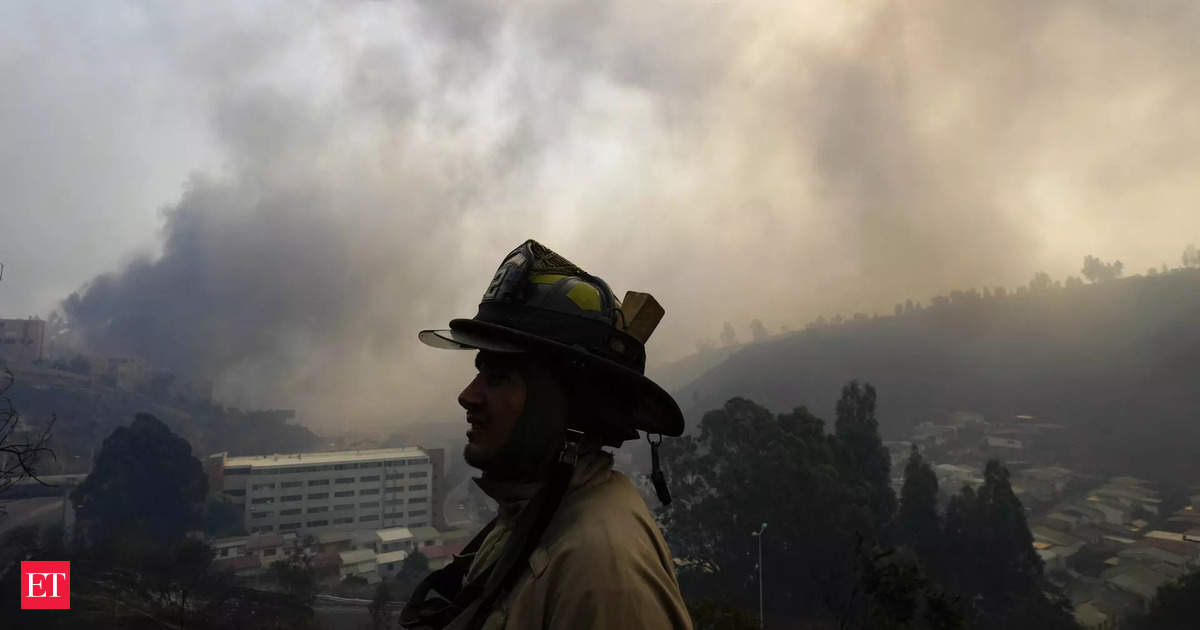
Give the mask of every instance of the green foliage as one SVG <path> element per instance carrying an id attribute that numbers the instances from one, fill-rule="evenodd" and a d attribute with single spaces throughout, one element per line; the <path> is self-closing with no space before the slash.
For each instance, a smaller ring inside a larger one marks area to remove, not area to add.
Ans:
<path id="1" fill-rule="evenodd" d="M 1131 630 L 1189 630 L 1195 628 L 1200 617 L 1200 570 L 1186 575 L 1176 581 L 1164 585 L 1159 588 L 1146 614 L 1135 615 L 1128 619 L 1122 628 L 1127 627 Z"/>
<path id="2" fill-rule="evenodd" d="M 876 389 L 868 383 L 861 387 L 857 381 L 851 381 L 842 390 L 842 395 L 836 406 L 835 434 L 838 439 L 836 443 L 843 480 L 852 482 L 851 488 L 857 500 L 866 505 L 875 518 L 875 526 L 880 528 L 891 519 L 895 511 L 895 496 L 890 484 L 890 457 L 879 436 L 879 424 L 875 414 L 876 400 Z"/>
<path id="3" fill-rule="evenodd" d="M 1111 263 L 1106 263 L 1093 256 L 1089 255 L 1085 257 L 1082 272 L 1085 278 L 1090 282 L 1101 282 L 1110 281 L 1119 278 L 1122 274 L 1124 264 L 1118 260 Z"/>
<path id="4" fill-rule="evenodd" d="M 1045 578 L 1043 565 L 1035 550 L 1023 507 L 1012 490 L 1007 469 L 997 460 L 987 462 L 984 474 L 984 482 L 977 492 L 967 486 L 949 502 L 944 520 L 943 545 L 938 564 L 947 584 L 971 603 L 971 627 L 983 630 L 1019 627 L 1076 629 L 1066 601 Z"/>
<path id="5" fill-rule="evenodd" d="M 187 441 L 177 436 L 158 419 L 148 414 L 138 414 L 129 427 L 119 427 L 104 441 L 93 471 L 71 495 L 81 529 L 88 540 L 95 543 L 116 538 L 147 539 L 155 542 L 168 543 L 179 538 L 199 520 L 200 509 L 207 490 L 207 480 Z"/>
<path id="6" fill-rule="evenodd" d="M 1194 245 L 1190 244 L 1185 249 L 1182 255 L 1182 263 L 1185 268 L 1200 268 L 1200 250 Z"/>
<path id="7" fill-rule="evenodd" d="M 1047 273 L 1043 272 L 1037 272 L 1034 276 L 1029 285 L 1029 289 L 1032 291 L 1042 291 L 1051 289 L 1053 286 L 1053 281 Z"/>
<path id="8" fill-rule="evenodd" d="M 423 554 L 415 551 L 408 554 L 402 564 L 401 568 L 396 577 L 396 584 L 397 592 L 407 595 L 413 592 L 417 586 L 430 572 L 428 558 Z"/>
<path id="9" fill-rule="evenodd" d="M 895 542 L 913 547 L 922 558 L 929 559 L 935 556 L 941 537 L 941 521 L 937 510 L 939 489 L 936 475 L 928 463 L 924 461 L 915 444 L 906 465 L 899 509 L 892 527 Z"/>
<path id="10" fill-rule="evenodd" d="M 313 602 L 318 591 L 316 578 L 311 563 L 311 558 L 305 550 L 312 547 L 315 541 L 310 535 L 304 539 L 297 539 L 292 547 L 287 552 L 284 558 L 271 564 L 268 570 L 268 577 L 274 581 L 288 595 L 297 602 L 307 605 Z"/>
<path id="11" fill-rule="evenodd" d="M 762 538 L 764 599 L 767 615 L 839 622 L 863 608 L 865 600 L 858 560 L 862 548 L 874 548 L 895 501 L 887 485 L 887 456 L 875 431 L 875 389 L 851 384 L 839 406 L 839 435 L 827 435 L 822 421 L 802 407 L 778 416 L 750 401 L 736 397 L 702 418 L 699 435 L 663 443 L 663 459 L 675 489 L 675 501 L 659 514 L 674 552 L 684 563 L 678 574 L 687 600 L 721 602 L 721 608 L 757 609 L 757 540 L 750 535 L 763 522 L 770 523 Z"/>

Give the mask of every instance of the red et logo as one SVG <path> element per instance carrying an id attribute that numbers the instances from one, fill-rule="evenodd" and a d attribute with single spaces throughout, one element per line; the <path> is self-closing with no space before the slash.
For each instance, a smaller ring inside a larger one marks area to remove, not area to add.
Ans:
<path id="1" fill-rule="evenodd" d="M 21 609 L 70 609 L 70 561 L 21 561 Z"/>

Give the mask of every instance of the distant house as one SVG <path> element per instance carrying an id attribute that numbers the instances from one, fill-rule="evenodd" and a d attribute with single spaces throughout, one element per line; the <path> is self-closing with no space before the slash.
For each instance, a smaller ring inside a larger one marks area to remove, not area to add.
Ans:
<path id="1" fill-rule="evenodd" d="M 1137 596 L 1144 611 L 1157 593 L 1158 588 L 1172 579 L 1141 564 L 1134 564 L 1129 566 L 1122 565 L 1105 571 L 1104 577 L 1106 582 L 1113 587 Z"/>
<path id="2" fill-rule="evenodd" d="M 382 578 L 387 579 L 393 578 L 401 571 L 404 561 L 409 553 L 405 551 L 391 551 L 376 555 L 376 560 L 379 574 Z"/>
<path id="3" fill-rule="evenodd" d="M 378 530 L 376 533 L 377 539 L 376 552 L 381 554 L 398 551 L 412 551 L 416 541 L 413 533 L 409 528 L 401 527 Z"/>
<path id="4" fill-rule="evenodd" d="M 341 567 L 340 574 L 343 579 L 350 577 L 359 577 L 365 579 L 369 585 L 380 582 L 381 578 L 378 571 L 377 558 L 373 550 L 369 549 L 358 549 L 339 553 Z"/>
<path id="5" fill-rule="evenodd" d="M 45 357 L 43 353 L 45 334 L 45 323 L 42 319 L 0 319 L 0 364 L 28 364 L 40 361 Z"/>

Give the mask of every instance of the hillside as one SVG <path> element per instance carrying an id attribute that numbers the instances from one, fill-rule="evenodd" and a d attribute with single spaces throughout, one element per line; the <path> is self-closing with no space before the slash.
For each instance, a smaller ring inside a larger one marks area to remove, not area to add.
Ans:
<path id="1" fill-rule="evenodd" d="M 773 340 L 749 345 L 675 393 L 692 422 L 733 396 L 745 396 L 778 411 L 804 405 L 828 419 L 841 386 L 851 378 L 872 382 L 879 390 L 883 434 L 897 437 L 914 423 L 947 410 L 975 410 L 995 419 L 1027 414 L 1066 424 L 1079 444 L 1081 458 L 1101 469 L 1118 469 L 1158 478 L 1177 475 L 1200 476 L 1200 301 L 1200 269 L 1065 288 L 1048 288 L 997 297 L 962 291 L 929 307 L 904 314 L 818 327 Z"/>

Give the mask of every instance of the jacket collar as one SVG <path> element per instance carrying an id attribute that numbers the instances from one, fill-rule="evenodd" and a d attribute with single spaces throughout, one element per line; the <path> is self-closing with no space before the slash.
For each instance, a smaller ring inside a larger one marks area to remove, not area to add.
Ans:
<path id="1" fill-rule="evenodd" d="M 546 482 L 524 482 L 502 481 L 482 476 L 473 479 L 474 483 L 486 494 L 500 505 L 501 516 L 506 512 L 519 510 L 544 486 Z M 603 451 L 594 451 L 579 456 L 567 492 L 601 483 L 610 476 L 614 456 Z"/>

